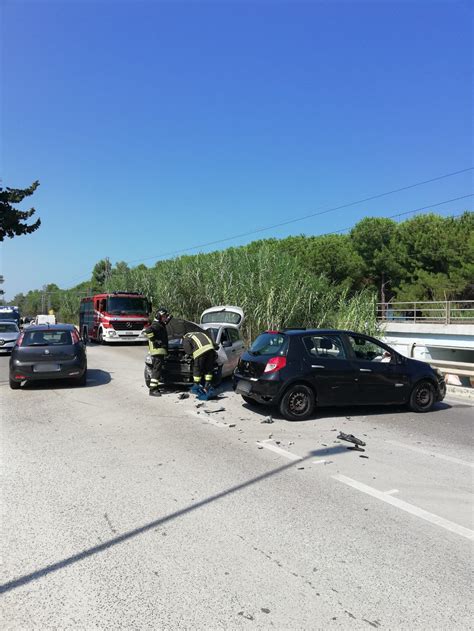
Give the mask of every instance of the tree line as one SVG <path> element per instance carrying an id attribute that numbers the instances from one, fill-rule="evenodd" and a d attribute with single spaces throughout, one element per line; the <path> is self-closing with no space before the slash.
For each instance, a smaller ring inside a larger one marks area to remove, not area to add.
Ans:
<path id="1" fill-rule="evenodd" d="M 151 268 L 142 264 L 132 268 L 122 261 L 112 266 L 108 259 L 102 259 L 95 265 L 90 280 L 69 289 L 62 289 L 53 284 L 15 296 L 14 301 L 25 315 L 33 315 L 51 307 L 63 321 L 77 322 L 80 297 L 102 291 L 140 291 L 147 295 L 155 306 L 165 305 L 177 316 L 197 320 L 204 309 L 217 304 L 233 304 L 241 306 L 247 314 L 246 335 L 250 338 L 263 329 L 276 326 L 314 326 L 356 329 L 374 333 L 376 329 L 375 306 L 377 301 L 465 300 L 474 299 L 474 213 L 466 212 L 457 218 L 428 214 L 420 215 L 399 223 L 385 218 L 369 217 L 362 220 L 347 234 L 331 234 L 319 236 L 294 236 L 279 240 L 271 239 L 256 241 L 241 247 L 233 247 L 220 251 L 159 261 Z"/>

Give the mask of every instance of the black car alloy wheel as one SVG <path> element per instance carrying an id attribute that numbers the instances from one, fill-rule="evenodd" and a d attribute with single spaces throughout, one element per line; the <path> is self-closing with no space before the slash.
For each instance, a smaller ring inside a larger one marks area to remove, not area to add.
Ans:
<path id="1" fill-rule="evenodd" d="M 425 380 L 416 384 L 412 391 L 410 398 L 409 405 L 412 410 L 416 412 L 427 412 L 433 407 L 435 400 L 435 390 L 433 384 Z"/>
<path id="2" fill-rule="evenodd" d="M 315 404 L 315 397 L 311 388 L 303 384 L 296 384 L 288 389 L 283 396 L 280 403 L 280 411 L 283 416 L 289 420 L 302 420 L 308 418 L 313 412 Z"/>

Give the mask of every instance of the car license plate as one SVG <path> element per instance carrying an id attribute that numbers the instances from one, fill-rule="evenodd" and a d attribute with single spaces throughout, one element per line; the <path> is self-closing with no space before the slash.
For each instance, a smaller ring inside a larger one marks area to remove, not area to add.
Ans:
<path id="1" fill-rule="evenodd" d="M 236 392 L 246 394 L 250 393 L 251 389 L 251 383 L 247 381 L 243 381 L 241 380 L 237 383 L 236 388 Z"/>
<path id="2" fill-rule="evenodd" d="M 60 365 L 55 363 L 45 363 L 41 364 L 38 364 L 33 366 L 33 372 L 39 373 L 39 372 L 43 373 L 44 372 L 56 372 L 60 371 Z"/>
<path id="3" fill-rule="evenodd" d="M 126 336 L 133 336 L 136 334 L 132 332 L 125 332 L 121 335 Z"/>

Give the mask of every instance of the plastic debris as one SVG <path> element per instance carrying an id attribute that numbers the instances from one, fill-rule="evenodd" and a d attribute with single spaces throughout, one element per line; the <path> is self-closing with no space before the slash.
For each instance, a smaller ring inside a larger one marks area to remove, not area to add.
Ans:
<path id="1" fill-rule="evenodd" d="M 179 394 L 178 398 L 179 400 L 183 400 L 189 398 L 189 393 L 185 392 L 183 392 Z"/>
<path id="2" fill-rule="evenodd" d="M 272 416 L 267 416 L 266 418 L 261 421 L 261 423 L 265 423 L 270 424 L 274 423 Z"/>
<path id="3" fill-rule="evenodd" d="M 354 444 L 357 446 L 366 446 L 366 443 L 360 439 L 359 439 L 352 434 L 346 434 L 342 432 L 340 432 L 337 437 L 337 438 Z"/>

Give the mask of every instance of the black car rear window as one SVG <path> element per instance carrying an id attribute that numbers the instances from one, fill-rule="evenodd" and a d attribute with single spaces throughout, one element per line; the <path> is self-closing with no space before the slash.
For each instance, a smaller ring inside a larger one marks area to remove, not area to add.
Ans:
<path id="1" fill-rule="evenodd" d="M 287 336 L 281 333 L 275 332 L 266 332 L 257 337 L 249 349 L 250 353 L 256 355 L 281 356 L 286 355 L 287 349 Z"/>
<path id="2" fill-rule="evenodd" d="M 54 330 L 38 331 L 25 332 L 21 347 L 42 346 L 54 346 L 71 345 L 72 343 L 71 333 L 69 331 Z"/>

